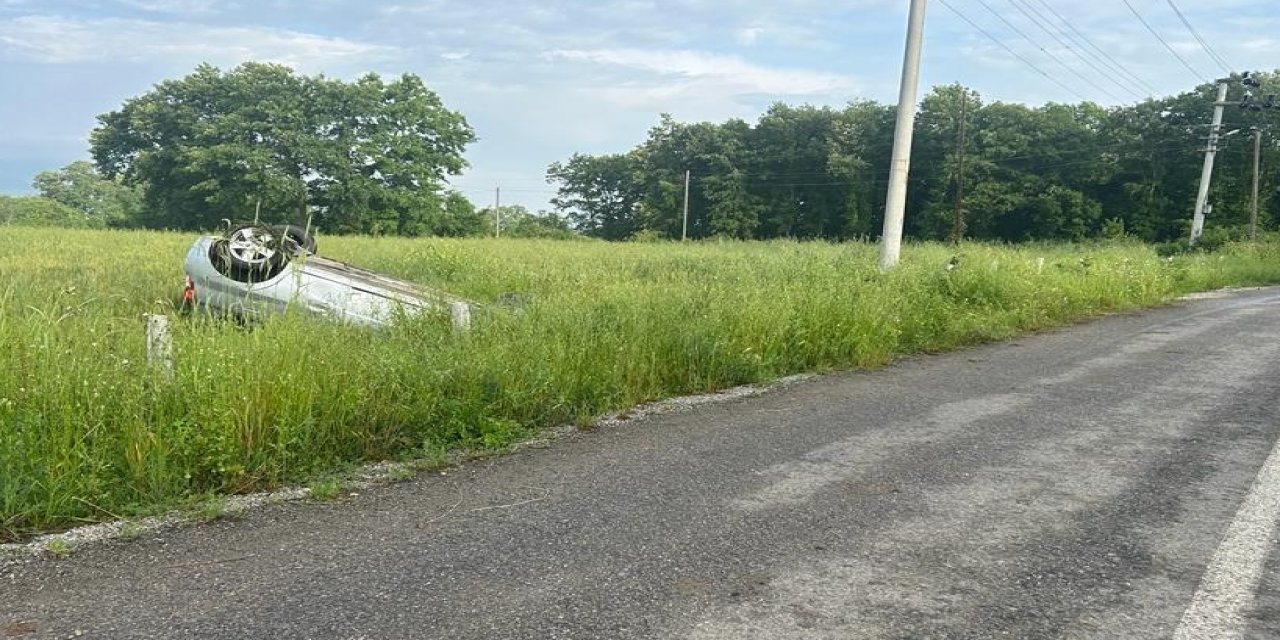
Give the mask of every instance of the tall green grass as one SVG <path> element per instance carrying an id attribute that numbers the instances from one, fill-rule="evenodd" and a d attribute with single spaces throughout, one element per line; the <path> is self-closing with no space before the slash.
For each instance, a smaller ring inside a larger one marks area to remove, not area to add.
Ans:
<path id="1" fill-rule="evenodd" d="M 484 302 L 514 290 L 532 301 L 518 311 L 491 304 L 466 334 L 453 331 L 447 318 L 428 316 L 406 320 L 385 331 L 369 331 L 305 316 L 279 316 L 251 327 L 196 316 L 176 322 L 176 376 L 168 381 L 145 366 L 142 313 L 171 313 L 182 281 L 181 262 L 192 235 L 7 228 L 0 232 L 0 538 L 15 539 L 36 531 L 145 512 L 201 495 L 269 488 L 362 461 L 420 455 L 454 447 L 499 448 L 547 425 L 577 421 L 648 400 L 764 380 L 802 371 L 879 365 L 903 353 L 941 350 L 1051 326 L 1101 312 L 1153 304 L 1190 290 L 1280 281 L 1280 243 L 1234 246 L 1218 254 L 1160 258 L 1144 245 L 907 246 L 900 269 L 881 274 L 872 245 L 807 243 L 616 244 L 520 240 L 432 240 L 321 238 L 322 252 Z"/>

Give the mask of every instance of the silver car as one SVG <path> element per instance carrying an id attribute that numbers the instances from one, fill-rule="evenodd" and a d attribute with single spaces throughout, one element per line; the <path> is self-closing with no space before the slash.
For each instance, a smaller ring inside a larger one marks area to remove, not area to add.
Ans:
<path id="1" fill-rule="evenodd" d="M 222 236 L 205 235 L 198 238 L 187 253 L 184 264 L 187 279 L 183 297 L 184 307 L 251 319 L 296 308 L 355 324 L 374 327 L 387 325 L 400 314 L 415 314 L 430 310 L 448 312 L 452 304 L 466 302 L 461 299 L 408 282 L 318 256 L 314 239 L 302 229 L 292 225 L 272 227 L 245 225 L 233 228 Z"/>

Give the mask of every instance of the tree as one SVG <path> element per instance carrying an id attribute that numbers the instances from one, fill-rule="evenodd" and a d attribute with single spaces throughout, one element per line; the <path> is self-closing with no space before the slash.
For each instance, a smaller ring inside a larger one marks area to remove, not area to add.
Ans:
<path id="1" fill-rule="evenodd" d="M 499 209 L 502 237 L 525 238 L 546 238 L 565 239 L 578 237 L 568 220 L 553 213 L 543 212 L 533 213 L 521 205 L 502 205 Z M 493 230 L 494 212 L 491 206 L 480 211 L 480 217 L 484 222 L 483 233 L 492 234 Z"/>
<path id="2" fill-rule="evenodd" d="M 732 119 L 722 124 L 705 122 L 688 124 L 678 123 L 669 114 L 663 114 L 658 125 L 650 129 L 649 137 L 635 152 L 644 188 L 641 222 L 644 228 L 669 238 L 680 238 L 684 232 L 684 178 L 686 170 L 692 175 L 688 197 L 688 238 L 700 238 L 714 236 L 746 238 L 754 236 L 758 222 L 757 199 L 748 191 L 748 176 L 750 124 L 738 119 Z"/>
<path id="3" fill-rule="evenodd" d="M 896 116 L 895 107 L 866 101 L 849 104 L 836 120 L 829 145 L 828 171 L 834 180 L 845 185 L 843 209 L 834 238 L 873 237 L 882 227 L 886 196 L 885 181 L 888 175 Z"/>
<path id="4" fill-rule="evenodd" d="M 553 163 L 547 170 L 547 181 L 559 184 L 557 195 L 551 200 L 557 211 L 565 213 L 571 225 L 580 232 L 590 236 L 613 240 L 625 239 L 642 227 L 637 213 L 642 197 L 642 185 L 637 178 L 637 161 L 633 154 L 594 156 L 574 154 L 567 163 Z"/>
<path id="5" fill-rule="evenodd" d="M 455 191 L 447 191 L 442 199 L 426 203 L 427 206 L 400 209 L 400 216 L 393 226 L 389 220 L 386 229 L 381 230 L 382 233 L 392 233 L 408 236 L 443 236 L 456 237 L 482 235 L 488 227 L 485 216 L 463 195 Z"/>
<path id="6" fill-rule="evenodd" d="M 214 226 L 221 219 L 247 219 L 259 210 L 264 219 L 305 223 L 310 218 L 319 228 L 337 232 L 392 233 L 421 231 L 421 212 L 449 211 L 450 196 L 444 189 L 446 176 L 458 174 L 466 165 L 461 152 L 475 137 L 462 115 L 447 109 L 416 75 L 407 74 L 386 82 L 373 73 L 348 83 L 319 76 L 304 76 L 275 64 L 247 63 L 226 72 L 205 64 L 183 79 L 163 81 L 148 93 L 128 100 L 120 110 L 101 115 L 90 140 L 96 166 L 105 176 L 142 189 L 147 213 L 141 221 L 148 226 L 190 229 Z"/>
<path id="7" fill-rule="evenodd" d="M 123 185 L 117 180 L 108 179 L 98 174 L 91 162 L 81 160 L 73 162 L 60 169 L 41 172 L 33 179 L 33 186 L 44 197 L 78 211 L 90 220 L 95 221 L 91 226 L 128 226 L 138 213 L 141 205 L 141 195 L 137 189 Z"/>
<path id="8" fill-rule="evenodd" d="M 827 107 L 802 106 L 797 108 L 775 102 L 761 117 L 748 136 L 750 152 L 744 160 L 749 165 L 751 192 L 757 196 L 756 205 L 760 217 L 757 235 L 763 237 L 785 236 L 794 237 L 839 237 L 846 229 L 851 210 L 850 193 L 861 176 L 846 174 L 847 163 L 832 160 L 844 113 Z"/>
<path id="9" fill-rule="evenodd" d="M 961 177 L 963 154 L 967 165 L 982 159 L 973 155 L 973 137 L 967 137 L 963 151 L 958 147 L 962 112 L 966 129 L 983 107 L 981 98 L 977 93 L 957 83 L 934 88 L 922 101 L 916 117 L 916 133 L 911 170 L 914 177 L 925 176 L 930 178 L 914 180 L 909 186 L 909 201 L 914 203 L 915 214 L 907 219 L 907 230 L 914 235 L 937 240 L 952 237 L 957 221 L 955 215 L 961 181 L 968 179 L 973 172 L 966 166 Z"/>

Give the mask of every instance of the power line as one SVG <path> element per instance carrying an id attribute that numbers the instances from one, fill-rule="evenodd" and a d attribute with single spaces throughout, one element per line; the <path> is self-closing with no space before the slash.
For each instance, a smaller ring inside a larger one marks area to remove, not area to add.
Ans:
<path id="1" fill-rule="evenodd" d="M 1123 0 L 1124 4 L 1128 7 L 1133 14 L 1154 37 L 1161 42 L 1170 53 L 1186 68 L 1195 76 L 1209 82 L 1208 77 L 1198 72 L 1180 55 L 1159 34 L 1141 15 L 1133 6 L 1129 0 Z"/>
<path id="2" fill-rule="evenodd" d="M 1134 82 L 1151 97 L 1160 92 L 1142 78 L 1129 70 L 1095 44 L 1091 39 L 1044 0 L 1038 0 L 1042 6 L 1051 13 L 1092 50 L 1091 54 L 1109 68 L 1124 76 L 1126 80 Z"/>
<path id="3" fill-rule="evenodd" d="M 1088 102 L 1088 98 L 1084 96 L 1059 80 L 1046 72 L 1026 58 L 1019 54 L 1003 42 L 977 24 L 945 0 L 939 0 L 942 4 L 975 29 L 991 40 L 1038 73 L 1084 101 Z"/>
<path id="4" fill-rule="evenodd" d="M 977 0 L 984 8 L 1034 47 L 1038 48 L 1042 53 L 1092 87 L 1117 102 L 1123 102 L 1123 100 L 1115 96 L 1108 91 L 1063 62 L 1060 58 L 1039 44 L 1031 37 L 1001 14 L 993 9 L 985 0 Z"/>
<path id="5" fill-rule="evenodd" d="M 1086 58 L 1070 44 L 1047 26 L 1051 21 L 1030 4 L 1029 0 L 1008 0 L 1011 4 L 1029 20 L 1058 43 L 1096 72 L 1105 77 L 1117 86 L 1123 91 L 1132 93 L 1142 97 L 1141 93 L 1132 88 L 1121 83 L 1090 60 Z"/>
<path id="6" fill-rule="evenodd" d="M 1198 33 L 1192 26 L 1185 16 L 1172 0 L 1166 0 L 1169 5 L 1189 31 L 1201 46 L 1209 55 L 1223 70 L 1229 76 L 1231 72 L 1231 67 Z"/>

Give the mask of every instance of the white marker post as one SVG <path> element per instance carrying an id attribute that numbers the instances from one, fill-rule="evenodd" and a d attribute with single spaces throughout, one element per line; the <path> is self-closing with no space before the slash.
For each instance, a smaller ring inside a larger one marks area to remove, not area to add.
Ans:
<path id="1" fill-rule="evenodd" d="M 455 331 L 465 331 L 470 329 L 471 323 L 470 305 L 465 302 L 451 302 L 450 308 L 453 327 Z"/>
<path id="2" fill-rule="evenodd" d="M 146 314 L 146 356 L 148 365 L 154 370 L 159 371 L 164 380 L 172 380 L 174 376 L 173 347 L 169 319 L 166 315 L 158 314 Z"/>

